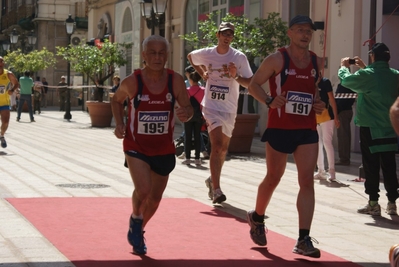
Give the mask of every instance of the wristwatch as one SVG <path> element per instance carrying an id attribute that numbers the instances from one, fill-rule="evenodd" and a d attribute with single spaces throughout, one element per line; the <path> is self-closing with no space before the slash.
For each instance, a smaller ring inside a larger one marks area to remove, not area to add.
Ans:
<path id="1" fill-rule="evenodd" d="M 270 104 L 273 102 L 274 98 L 270 96 L 267 96 L 266 100 L 265 101 L 265 102 L 268 107 L 269 108 L 270 108 Z"/>
<path id="2" fill-rule="evenodd" d="M 234 78 L 235 80 L 239 80 L 237 79 L 240 77 L 237 72 L 236 75 Z"/>

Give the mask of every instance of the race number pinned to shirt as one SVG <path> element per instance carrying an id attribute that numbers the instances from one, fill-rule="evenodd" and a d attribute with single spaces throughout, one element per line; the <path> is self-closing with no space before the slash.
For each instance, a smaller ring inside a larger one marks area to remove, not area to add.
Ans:
<path id="1" fill-rule="evenodd" d="M 309 115 L 312 108 L 313 100 L 313 95 L 308 93 L 298 92 L 292 91 L 288 91 L 287 96 L 287 102 L 285 106 L 285 113 L 307 116 Z"/>
<path id="2" fill-rule="evenodd" d="M 138 128 L 137 130 L 138 134 L 153 135 L 159 135 L 166 134 L 168 133 L 169 117 L 169 111 L 139 111 L 138 114 Z"/>
<path id="3" fill-rule="evenodd" d="M 210 93 L 208 96 L 211 100 L 222 101 L 226 100 L 227 98 L 227 94 L 229 94 L 229 87 L 222 86 L 216 85 L 210 85 Z"/>
<path id="4" fill-rule="evenodd" d="M 0 94 L 4 94 L 6 90 L 5 87 L 6 86 L 0 86 Z"/>

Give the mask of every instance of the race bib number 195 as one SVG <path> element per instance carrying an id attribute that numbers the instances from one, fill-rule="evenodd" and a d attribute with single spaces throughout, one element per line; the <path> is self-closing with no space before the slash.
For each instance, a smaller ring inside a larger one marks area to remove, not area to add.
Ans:
<path id="1" fill-rule="evenodd" d="M 140 134 L 151 135 L 159 135 L 166 134 L 168 133 L 169 117 L 169 111 L 139 111 L 138 114 L 138 128 L 137 132 Z"/>
<path id="2" fill-rule="evenodd" d="M 308 93 L 289 91 L 287 94 L 287 102 L 285 106 L 285 113 L 307 116 L 309 115 L 312 108 L 313 100 L 313 95 Z"/>

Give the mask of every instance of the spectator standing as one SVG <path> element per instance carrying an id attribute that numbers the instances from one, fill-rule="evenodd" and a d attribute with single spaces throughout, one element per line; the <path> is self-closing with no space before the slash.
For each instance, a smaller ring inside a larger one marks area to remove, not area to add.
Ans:
<path id="1" fill-rule="evenodd" d="M 201 153 L 201 129 L 203 124 L 202 109 L 200 104 L 203 100 L 205 88 L 198 85 L 200 80 L 201 80 L 201 76 L 194 70 L 192 66 L 186 68 L 187 77 L 191 86 L 187 88 L 187 92 L 189 96 L 191 104 L 194 109 L 194 113 L 193 117 L 190 121 L 184 122 L 185 142 L 185 159 L 182 163 L 188 165 L 191 163 L 192 136 L 194 136 L 195 160 L 194 162 L 196 166 L 201 166 L 200 151 Z M 192 72 L 188 72 L 191 70 Z"/>
<path id="2" fill-rule="evenodd" d="M 0 116 L 1 118 L 0 137 L 1 148 L 7 148 L 7 143 L 4 136 L 8 128 L 10 116 L 10 95 L 15 92 L 19 85 L 18 81 L 13 73 L 4 68 L 5 63 L 3 57 L 0 56 Z"/>
<path id="3" fill-rule="evenodd" d="M 65 111 L 65 108 L 66 96 L 68 88 L 67 89 L 68 84 L 65 81 L 65 76 L 61 76 L 61 80 L 58 84 L 57 90 L 57 94 L 59 98 L 60 111 Z"/>
<path id="4" fill-rule="evenodd" d="M 335 165 L 341 165 L 346 166 L 350 165 L 351 147 L 351 123 L 353 116 L 353 112 L 352 107 L 355 101 L 355 97 L 340 97 L 336 99 L 338 115 L 340 123 L 340 127 L 337 129 L 338 149 L 339 161 L 336 162 Z M 353 91 L 345 87 L 340 84 L 339 83 L 336 90 L 336 94 L 342 95 L 343 94 L 354 94 Z"/>
<path id="5" fill-rule="evenodd" d="M 321 115 L 316 115 L 317 121 L 317 130 L 319 137 L 319 147 L 317 163 L 318 172 L 313 178 L 320 179 L 327 179 L 330 181 L 336 181 L 335 164 L 335 153 L 332 141 L 334 131 L 334 127 L 339 128 L 340 124 L 338 117 L 336 104 L 331 83 L 328 78 L 323 77 L 318 84 L 320 98 L 325 104 L 326 108 Z M 325 166 L 324 153 L 323 146 L 326 151 L 328 166 L 328 172 Z"/>
<path id="6" fill-rule="evenodd" d="M 247 88 L 253 74 L 246 56 L 241 52 L 231 47 L 230 45 L 234 37 L 234 25 L 229 22 L 222 22 L 219 26 L 216 34 L 218 41 L 217 45 L 213 47 L 209 47 L 193 51 L 187 55 L 191 64 L 206 82 L 205 93 L 202 104 L 203 108 L 202 111 L 207 124 L 212 150 L 210 157 L 210 168 L 211 176 L 205 180 L 205 184 L 209 189 L 208 194 L 209 198 L 213 200 L 213 203 L 223 203 L 226 199 L 226 195 L 222 192 L 220 184 L 221 171 L 225 160 L 237 113 L 237 104 L 239 96 L 239 84 Z"/>
<path id="7" fill-rule="evenodd" d="M 120 82 L 120 77 L 117 75 L 116 74 L 113 78 L 113 85 L 111 89 L 111 92 L 114 93 L 118 90 Z"/>
<path id="8" fill-rule="evenodd" d="M 356 66 L 361 68 L 352 75 L 349 70 L 349 57 L 341 58 L 341 67 L 338 72 L 339 77 L 342 85 L 350 89 L 358 94 L 358 99 L 356 109 L 355 123 L 360 129 L 360 144 L 362 157 L 362 161 L 365 177 L 365 192 L 369 198 L 368 204 L 356 211 L 359 213 L 381 216 L 381 208 L 379 204 L 380 169 L 382 169 L 384 184 L 387 194 L 388 201 L 386 213 L 390 215 L 397 215 L 396 199 L 399 195 L 397 191 L 398 187 L 398 183 L 396 171 L 396 161 L 395 154 L 397 150 L 397 136 L 390 120 L 390 108 L 398 97 L 399 75 L 399 71 L 389 67 L 390 51 L 388 47 L 383 43 L 375 43 L 369 53 L 371 64 L 366 66 L 362 59 L 358 57 L 354 57 Z"/>
<path id="9" fill-rule="evenodd" d="M 19 122 L 21 118 L 21 115 L 24 104 L 26 101 L 28 109 L 31 122 L 35 122 L 33 114 L 32 103 L 32 95 L 33 87 L 34 83 L 32 78 L 30 76 L 30 72 L 25 70 L 24 75 L 25 76 L 20 77 L 19 81 L 20 87 L 20 94 L 18 107 L 17 116 L 17 121 Z"/>
<path id="10" fill-rule="evenodd" d="M 41 107 L 47 108 L 47 100 L 48 86 L 48 82 L 47 82 L 45 77 L 42 77 L 42 82 L 44 91 L 42 95 Z"/>
<path id="11" fill-rule="evenodd" d="M 175 150 L 173 139 L 175 115 L 182 121 L 188 121 L 193 115 L 193 110 L 188 97 L 183 77 L 175 72 L 164 67 L 167 61 L 169 44 L 165 38 L 157 35 L 152 35 L 144 39 L 142 55 L 147 64 L 145 68 L 136 70 L 129 76 L 124 79 L 112 99 L 111 105 L 116 124 L 115 133 L 117 138 L 123 139 L 123 148 L 126 160 L 134 186 L 132 197 L 132 212 L 129 218 L 128 242 L 132 245 L 134 254 L 142 255 L 148 253 L 144 238 L 144 228 L 155 213 L 162 199 L 163 193 L 167 185 L 169 175 L 176 165 Z M 128 96 L 130 103 L 127 125 L 124 122 L 124 108 L 123 104 Z M 175 100 L 179 105 L 175 109 Z"/>
<path id="12" fill-rule="evenodd" d="M 40 113 L 41 115 L 41 105 L 42 97 L 44 94 L 44 90 L 42 82 L 40 81 L 40 77 L 36 77 L 36 81 L 34 83 L 34 90 L 33 94 L 34 102 L 33 106 L 34 108 L 34 113 L 35 115 L 37 110 L 39 115 Z"/>
<path id="13" fill-rule="evenodd" d="M 298 254 L 316 258 L 320 258 L 320 250 L 313 246 L 312 239 L 309 235 L 314 213 L 315 199 L 313 174 L 317 159 L 318 149 L 318 136 L 316 128 L 316 119 L 315 114 L 321 114 L 326 105 L 318 98 L 316 93 L 318 89 L 315 84 L 317 80 L 319 66 L 323 66 L 322 59 L 316 56 L 309 48 L 313 33 L 316 29 L 312 21 L 308 16 L 298 15 L 291 20 L 287 34 L 290 39 L 290 44 L 265 58 L 250 83 L 249 92 L 256 99 L 269 107 L 267 128 L 262 137 L 262 141 L 266 142 L 266 160 L 267 172 L 265 177 L 258 187 L 255 210 L 247 212 L 247 219 L 250 226 L 250 237 L 255 243 L 264 247 L 267 243 L 264 221 L 265 212 L 274 191 L 278 185 L 285 171 L 288 154 L 292 153 L 297 167 L 299 190 L 296 204 L 298 213 L 299 229 L 299 237 L 292 251 Z M 262 86 L 266 81 L 269 81 L 271 96 L 266 93 Z"/>

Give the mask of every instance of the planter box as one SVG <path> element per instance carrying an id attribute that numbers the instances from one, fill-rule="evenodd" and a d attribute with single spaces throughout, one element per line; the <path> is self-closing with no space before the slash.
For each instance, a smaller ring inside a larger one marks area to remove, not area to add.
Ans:
<path id="1" fill-rule="evenodd" d="M 110 127 L 111 125 L 112 118 L 113 116 L 110 102 L 106 101 L 105 102 L 91 101 L 86 101 L 87 108 L 91 119 L 92 127 Z"/>
<path id="2" fill-rule="evenodd" d="M 236 118 L 235 125 L 230 142 L 228 149 L 229 153 L 249 153 L 251 148 L 253 138 L 256 126 L 260 117 L 258 114 L 238 114 Z"/>

